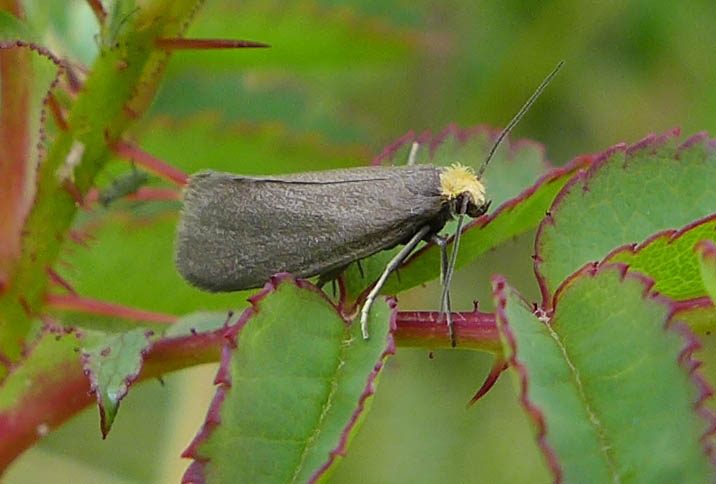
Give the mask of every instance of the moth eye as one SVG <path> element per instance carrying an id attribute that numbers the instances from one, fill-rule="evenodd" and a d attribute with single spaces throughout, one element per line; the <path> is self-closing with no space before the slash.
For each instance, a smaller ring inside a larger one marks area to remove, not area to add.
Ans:
<path id="1" fill-rule="evenodd" d="M 472 218 L 476 218 L 481 216 L 485 214 L 488 210 L 491 203 L 491 201 L 487 201 L 487 202 L 481 205 L 472 204 L 472 203 L 468 204 L 467 212 L 465 213 Z"/>

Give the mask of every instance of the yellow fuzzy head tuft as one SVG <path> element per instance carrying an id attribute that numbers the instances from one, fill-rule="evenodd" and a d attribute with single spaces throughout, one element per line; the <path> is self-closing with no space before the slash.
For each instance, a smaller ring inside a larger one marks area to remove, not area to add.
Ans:
<path id="1" fill-rule="evenodd" d="M 473 169 L 469 167 L 456 163 L 443 171 L 440 175 L 441 195 L 447 200 L 453 200 L 465 193 L 469 194 L 470 200 L 475 206 L 482 207 L 486 202 L 485 191 L 485 187 L 477 177 Z"/>

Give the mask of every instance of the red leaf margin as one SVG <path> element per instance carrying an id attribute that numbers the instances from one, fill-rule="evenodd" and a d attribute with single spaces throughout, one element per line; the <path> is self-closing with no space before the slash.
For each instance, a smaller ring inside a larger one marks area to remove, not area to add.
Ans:
<path id="1" fill-rule="evenodd" d="M 90 384 L 82 368 L 79 355 L 76 359 L 66 360 L 62 367 L 55 367 L 37 375 L 32 387 L 42 394 L 42 399 L 25 395 L 11 407 L 0 411 L 0 475 L 7 466 L 26 449 L 44 436 L 46 432 L 38 433 L 38 428 L 44 428 L 48 432 L 57 427 L 81 410 L 96 401 L 91 392 Z M 173 337 L 164 337 L 152 343 L 144 358 L 143 365 L 136 383 L 174 371 L 204 363 L 220 360 L 227 333 L 233 325 L 228 325 L 213 331 Z M 394 341 L 402 345 L 414 346 L 422 339 L 433 341 L 436 347 L 449 346 L 446 326 L 442 324 L 438 312 L 397 312 L 395 319 L 396 329 L 393 334 Z M 476 311 L 468 313 L 455 313 L 457 334 L 463 342 L 462 346 L 499 354 L 501 350 L 494 315 Z M 82 332 L 73 328 L 60 329 L 49 321 L 43 332 L 24 345 L 22 352 L 22 360 L 16 363 L 6 362 L 9 371 L 0 382 L 0 389 L 6 380 L 31 357 L 45 332 L 59 336 L 65 334 L 74 335 L 78 340 L 77 346 L 78 352 L 82 344 Z M 227 321 L 234 319 L 231 314 Z"/>
<path id="2" fill-rule="evenodd" d="M 93 356 L 92 353 L 85 351 L 80 356 L 80 361 L 85 375 L 89 379 L 90 385 L 90 393 L 95 394 L 100 416 L 100 429 L 102 434 L 102 438 L 106 439 L 111 427 L 111 422 L 108 421 L 107 406 L 109 402 L 105 402 L 102 398 L 102 393 L 100 389 L 99 375 L 92 370 L 91 360 Z M 117 396 L 115 406 L 117 410 L 120 403 L 127 394 L 131 385 L 136 381 L 140 374 L 145 358 L 152 344 L 151 340 L 155 332 L 151 330 L 147 330 L 143 333 L 146 340 L 144 347 L 139 352 L 139 361 L 136 371 L 126 374 L 123 379 L 125 387 Z M 107 343 L 106 350 L 110 349 L 109 343 Z"/>
<path id="3" fill-rule="evenodd" d="M 0 294 L 11 278 L 15 260 L 19 255 L 21 248 L 21 229 L 34 198 L 34 186 L 26 192 L 22 188 L 28 185 L 24 181 L 29 177 L 34 177 L 34 169 L 40 160 L 26 160 L 31 148 L 24 143 L 31 139 L 30 127 L 27 123 L 28 93 L 25 94 L 16 107 L 22 112 L 16 112 L 12 109 L 4 110 L 2 116 L 7 125 L 0 126 L 0 137 L 6 146 L 0 152 L 9 159 L 0 170 L 0 191 L 5 219 L 2 225 L 0 251 Z M 51 108 L 52 91 L 58 84 L 63 73 L 69 71 L 69 64 L 58 57 L 45 47 L 36 43 L 23 40 L 0 41 L 0 64 L 13 61 L 3 57 L 11 54 L 14 49 L 20 49 L 46 58 L 56 66 L 57 70 L 49 84 L 42 102 L 37 152 L 41 159 L 45 136 L 46 111 Z M 4 92 L 10 95 L 2 104 L 12 101 L 17 92 Z M 8 76 L 13 70 L 6 64 L 3 76 Z M 8 82 L 8 87 L 12 89 L 12 83 Z"/>
<path id="4" fill-rule="evenodd" d="M 585 169 L 594 165 L 598 159 L 598 155 L 586 154 L 577 156 L 564 165 L 556 168 L 544 157 L 546 150 L 543 144 L 529 139 L 520 139 L 511 144 L 508 135 L 504 142 L 509 148 L 507 159 L 511 160 L 516 152 L 526 146 L 530 146 L 542 152 L 542 160 L 547 171 L 543 174 L 531 185 L 526 188 L 516 196 L 505 201 L 493 212 L 472 220 L 463 227 L 463 233 L 468 230 L 484 228 L 498 217 L 511 211 L 519 204 L 525 201 L 544 185 L 551 183 L 570 173 L 580 171 L 565 186 L 560 193 Z M 494 139 L 502 132 L 485 125 L 479 125 L 463 129 L 458 127 L 454 122 L 435 135 L 428 130 L 418 135 L 410 131 L 388 146 L 370 163 L 374 165 L 379 165 L 392 160 L 400 149 L 414 142 L 428 146 L 432 157 L 434 153 L 445 140 L 451 136 L 461 143 L 465 143 L 472 137 L 479 134 L 487 134 L 489 138 Z M 407 266 L 424 252 L 431 249 L 435 244 L 430 242 L 412 253 L 402 266 Z M 547 217 L 551 217 L 548 211 Z"/>
<path id="5" fill-rule="evenodd" d="M 694 245 L 694 251 L 706 258 L 716 261 L 716 242 L 709 240 L 701 240 Z M 713 216 L 716 217 L 716 215 Z"/>
<path id="6" fill-rule="evenodd" d="M 630 145 L 623 143 L 616 144 L 599 154 L 593 155 L 593 162 L 585 169 L 580 170 L 562 189 L 555 198 L 550 209 L 538 227 L 535 238 L 534 269 L 542 297 L 542 308 L 547 311 L 552 309 L 554 302 L 545 277 L 540 268 L 543 259 L 541 255 L 541 244 L 544 231 L 548 225 L 554 225 L 555 221 L 552 215 L 567 196 L 579 183 L 583 183 L 582 190 L 588 191 L 591 178 L 613 155 L 619 152 L 625 152 L 625 164 L 639 151 L 649 150 L 653 152 L 671 140 L 679 137 L 681 132 L 680 128 L 674 128 L 660 135 L 652 134 L 648 135 L 641 140 Z M 675 159 L 679 153 L 699 143 L 706 143 L 710 149 L 716 149 L 716 139 L 709 139 L 708 132 L 699 132 L 689 137 L 676 148 Z"/>
<path id="7" fill-rule="evenodd" d="M 635 256 L 655 242 L 665 239 L 668 246 L 673 243 L 693 229 L 711 223 L 716 222 L 716 213 L 711 215 L 698 219 L 690 223 L 679 229 L 669 229 L 661 231 L 651 235 L 641 243 L 636 243 L 626 244 L 613 250 L 608 254 L 604 258 L 599 264 L 602 265 L 612 263 L 612 259 L 618 255 L 625 253 Z M 677 312 L 680 312 L 696 308 L 703 308 L 710 305 L 710 300 L 707 295 L 698 297 L 680 300 L 674 302 L 677 308 Z M 706 242 L 712 242 L 708 240 L 703 240 L 694 244 L 694 252 L 699 247 L 706 247 Z"/>
<path id="8" fill-rule="evenodd" d="M 428 130 L 418 134 L 412 131 L 408 132 L 389 145 L 371 161 L 371 165 L 380 165 L 393 159 L 399 150 L 415 142 L 428 147 L 431 159 L 439 148 L 449 137 L 453 137 L 459 144 L 464 144 L 471 138 L 477 135 L 486 134 L 489 140 L 494 140 L 503 132 L 484 124 L 472 126 L 467 128 L 461 128 L 455 123 L 451 123 L 436 134 Z M 526 146 L 531 146 L 544 154 L 546 150 L 543 144 L 529 139 L 520 139 L 513 143 L 510 142 L 510 137 L 506 136 L 503 142 L 508 148 L 507 160 L 512 160 L 516 152 Z M 542 156 L 546 171 L 554 168 L 546 158 Z"/>
<path id="9" fill-rule="evenodd" d="M 0 475 L 16 457 L 51 430 L 59 426 L 72 416 L 93 402 L 96 398 L 91 393 L 90 382 L 83 372 L 79 356 L 74 359 L 68 360 L 60 367 L 56 367 L 37 375 L 33 382 L 32 389 L 43 396 L 39 399 L 32 394 L 26 394 L 12 407 L 0 411 Z M 136 381 L 146 380 L 176 370 L 218 360 L 221 342 L 225 340 L 226 326 L 214 331 L 161 339 L 152 343 L 149 349 L 145 354 L 142 369 Z M 63 333 L 77 338 L 78 351 L 82 344 L 83 332 L 67 328 Z M 39 336 L 31 346 L 26 347 L 23 353 L 23 358 L 29 358 L 37 345 Z M 23 366 L 21 362 L 11 368 L 5 380 L 10 378 L 15 369 Z M 56 330 L 48 326 L 45 331 L 56 334 Z"/>
<path id="10" fill-rule="evenodd" d="M 632 243 L 621 246 L 608 253 L 601 261 L 589 263 L 587 264 L 602 266 L 608 264 L 624 264 L 621 262 L 616 262 L 612 260 L 616 255 L 626 252 L 636 255 L 650 245 L 658 240 L 667 239 L 667 244 L 671 244 L 691 230 L 702 225 L 716 221 L 716 213 L 693 221 L 679 229 L 669 229 L 661 231 L 651 235 L 641 243 Z M 671 303 L 674 309 L 674 316 L 690 320 L 690 314 L 695 311 L 714 310 L 713 303 L 707 295 L 693 298 L 681 300 L 674 300 L 670 298 Z M 694 250 L 705 242 L 711 242 L 706 239 L 695 244 Z M 554 298 L 550 303 L 549 308 L 554 307 Z M 707 330 L 706 335 L 711 334 Z M 539 288 L 544 288 L 541 284 Z"/>
<path id="11" fill-rule="evenodd" d="M 531 402 L 528 395 L 529 389 L 529 379 L 526 367 L 517 358 L 518 349 L 516 339 L 510 328 L 505 309 L 507 304 L 507 298 L 505 291 L 508 286 L 505 278 L 500 275 L 494 275 L 491 279 L 493 290 L 493 297 L 495 301 L 495 313 L 497 318 L 503 322 L 501 332 L 511 350 L 507 360 L 508 365 L 518 373 L 520 391 L 519 400 L 527 414 L 533 421 L 537 429 L 537 443 L 546 459 L 547 463 L 556 483 L 561 482 L 563 472 L 556 454 L 547 440 L 547 427 L 544 414 L 536 405 Z M 528 301 L 523 302 L 529 306 Z"/>
<path id="12" fill-rule="evenodd" d="M 704 448 L 704 453 L 716 468 L 716 452 L 710 438 L 716 434 L 716 416 L 705 404 L 715 393 L 707 381 L 698 371 L 702 363 L 693 357 L 694 352 L 701 348 L 701 344 L 688 326 L 675 318 L 680 310 L 680 304 L 653 290 L 654 281 L 641 273 L 629 271 L 629 265 L 613 263 L 588 263 L 564 280 L 555 292 L 554 306 L 556 310 L 560 294 L 581 277 L 595 277 L 603 271 L 619 270 L 622 282 L 628 278 L 641 282 L 644 288 L 643 299 L 648 298 L 665 305 L 669 310 L 663 325 L 664 330 L 679 333 L 683 339 L 684 344 L 677 358 L 677 364 L 685 370 L 698 390 L 698 396 L 694 404 L 694 410 L 707 424 L 707 428 L 699 439 Z M 547 441 L 548 428 L 544 413 L 528 398 L 529 378 L 526 367 L 517 359 L 518 348 L 514 335 L 511 330 L 505 311 L 506 301 L 505 289 L 508 285 L 504 277 L 498 275 L 492 277 L 493 293 L 496 303 L 496 315 L 503 323 L 504 330 L 500 329 L 511 349 L 511 354 L 507 361 L 517 372 L 520 380 L 520 401 L 537 427 L 537 440 L 556 482 L 562 482 L 563 473 L 559 460 L 554 451 Z M 551 318 L 553 310 L 547 315 Z"/>
<path id="13" fill-rule="evenodd" d="M 667 246 L 673 243 L 693 229 L 711 223 L 716 222 L 716 213 L 711 215 L 698 219 L 690 223 L 679 229 L 669 229 L 660 231 L 653 234 L 640 243 L 628 243 L 613 250 L 603 259 L 602 263 L 609 263 L 614 257 L 623 253 L 628 253 L 631 255 L 637 255 L 646 248 L 652 244 L 665 238 Z"/>
<path id="14" fill-rule="evenodd" d="M 566 279 L 555 292 L 555 307 L 558 302 L 560 294 L 565 290 L 578 278 L 584 276 L 595 277 L 603 271 L 617 269 L 620 273 L 622 281 L 629 278 L 638 280 L 644 286 L 643 298 L 653 300 L 667 307 L 668 311 L 663 327 L 665 331 L 672 331 L 680 334 L 685 342 L 677 358 L 677 364 L 685 369 L 700 392 L 694 404 L 694 410 L 708 423 L 708 427 L 699 440 L 703 443 L 705 452 L 711 461 L 713 466 L 716 467 L 716 452 L 713 445 L 709 440 L 711 436 L 716 435 L 716 415 L 703 404 L 714 395 L 714 391 L 704 377 L 696 371 L 703 363 L 693 357 L 693 353 L 701 348 L 701 344 L 688 325 L 676 319 L 680 311 L 684 310 L 684 304 L 666 297 L 653 289 L 655 282 L 647 276 L 638 272 L 630 271 L 628 264 L 614 263 L 587 263 Z"/>
<path id="15" fill-rule="evenodd" d="M 352 320 L 341 313 L 340 308 L 320 289 L 305 279 L 297 279 L 288 273 L 280 273 L 271 277 L 262 290 L 248 299 L 250 305 L 241 315 L 237 323 L 231 326 L 225 335 L 227 340 L 222 349 L 220 366 L 214 381 L 218 388 L 208 410 L 204 424 L 181 456 L 193 460 L 182 477 L 181 484 L 206 484 L 205 468 L 210 459 L 199 454 L 199 446 L 208 439 L 221 422 L 220 409 L 232 384 L 229 368 L 232 352 L 237 346 L 237 340 L 240 336 L 240 331 L 248 321 L 260 311 L 258 303 L 284 283 L 294 283 L 298 288 L 312 291 L 324 298 L 348 326 Z M 390 355 L 395 353 L 395 343 L 393 334 L 396 330 L 397 304 L 393 298 L 387 298 L 391 312 L 391 321 L 385 348 L 374 368 L 367 378 L 365 389 L 360 396 L 355 410 L 343 430 L 335 447 L 330 451 L 324 464 L 313 474 L 308 482 L 314 483 L 325 474 L 338 456 L 345 456 L 349 436 L 365 407 L 366 400 L 375 393 L 375 380 L 384 366 L 385 359 Z"/>

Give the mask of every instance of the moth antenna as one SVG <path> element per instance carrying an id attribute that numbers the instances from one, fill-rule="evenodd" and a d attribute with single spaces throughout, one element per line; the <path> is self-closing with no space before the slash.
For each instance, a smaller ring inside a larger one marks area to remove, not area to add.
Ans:
<path id="1" fill-rule="evenodd" d="M 530 97 L 500 134 L 492 146 L 487 157 L 478 171 L 477 174 L 478 179 L 482 177 L 487 166 L 504 139 L 522 118 L 563 66 L 565 61 L 561 60 L 557 65 L 541 83 Z"/>

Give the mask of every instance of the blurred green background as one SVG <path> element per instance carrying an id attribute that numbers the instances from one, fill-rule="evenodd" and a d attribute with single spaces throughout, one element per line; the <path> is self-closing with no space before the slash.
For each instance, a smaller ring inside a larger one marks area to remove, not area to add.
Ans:
<path id="1" fill-rule="evenodd" d="M 548 159 L 560 166 L 578 154 L 600 151 L 620 141 L 634 142 L 648 134 L 680 126 L 684 134 L 716 129 L 716 64 L 711 60 L 716 48 L 716 6 L 713 1 L 691 1 L 687 6 L 665 1 L 504 1 L 370 0 L 256 1 L 207 0 L 187 33 L 189 37 L 238 38 L 269 42 L 271 49 L 174 53 L 159 95 L 147 115 L 130 134 L 147 151 L 189 172 L 208 167 L 249 174 L 299 171 L 365 164 L 386 145 L 409 130 L 439 130 L 447 124 L 504 126 L 546 74 L 563 58 L 567 65 L 513 133 L 513 138 L 531 138 L 544 143 Z M 494 390 L 472 409 L 464 407 L 491 365 L 492 356 L 464 351 L 438 351 L 431 360 L 426 350 L 398 349 L 382 377 L 372 410 L 333 478 L 333 483 L 542 482 L 550 481 L 509 377 L 500 380 Z M 177 483 L 189 462 L 179 457 L 201 423 L 213 391 L 214 364 L 166 376 L 163 384 L 151 381 L 130 390 L 107 441 L 100 440 L 97 409 L 88 409 L 22 456 L 5 476 L 6 483 Z M 177 315 L 201 308 L 242 307 L 247 294 L 206 295 L 187 287 L 172 268 L 172 241 L 177 206 L 139 206 L 121 203 L 98 215 L 109 222 L 96 229 L 97 240 L 90 251 L 75 249 L 64 257 L 75 269 L 64 274 L 83 295 Z M 459 272 L 454 284 L 456 309 L 469 309 L 476 298 L 484 311 L 490 309 L 488 276 L 501 272 L 532 301 L 539 297 L 532 270 L 533 234 L 527 234 Z M 27 17 L 54 51 L 90 65 L 97 49 L 96 23 L 85 1 L 27 1 Z M 436 284 L 400 295 L 400 309 L 436 309 Z M 126 163 L 113 162 L 99 183 L 107 185 L 117 173 L 128 170 Z"/>

